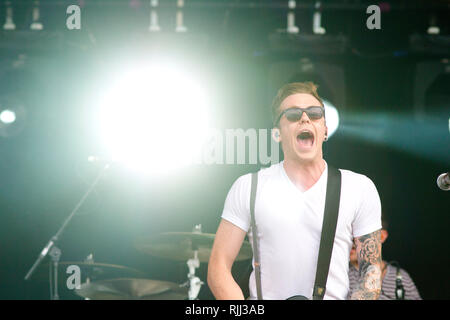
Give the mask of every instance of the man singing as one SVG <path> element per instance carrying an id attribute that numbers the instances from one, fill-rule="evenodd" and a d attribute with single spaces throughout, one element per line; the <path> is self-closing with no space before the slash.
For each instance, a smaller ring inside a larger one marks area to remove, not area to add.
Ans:
<path id="1" fill-rule="evenodd" d="M 324 105 L 317 93 L 317 88 L 312 82 L 287 84 L 279 90 L 272 104 L 272 114 L 274 121 L 273 138 L 282 145 L 284 161 L 259 171 L 254 214 L 259 234 L 252 233 L 250 209 L 251 174 L 243 175 L 236 180 L 227 196 L 208 266 L 208 284 L 216 299 L 244 299 L 243 292 L 232 276 L 231 268 L 247 233 L 251 242 L 252 237 L 258 237 L 262 294 L 264 299 L 277 300 L 299 295 L 312 298 L 317 264 L 326 196 L 328 165 L 323 158 L 322 143 L 328 139 Z M 376 187 L 367 176 L 341 169 L 341 187 L 339 211 L 324 299 L 346 299 L 349 291 L 349 256 L 351 248 L 355 244 L 360 274 L 358 288 L 352 294 L 351 299 L 377 300 L 381 289 L 381 205 Z M 255 269 L 249 279 L 250 299 L 257 299 Z"/>

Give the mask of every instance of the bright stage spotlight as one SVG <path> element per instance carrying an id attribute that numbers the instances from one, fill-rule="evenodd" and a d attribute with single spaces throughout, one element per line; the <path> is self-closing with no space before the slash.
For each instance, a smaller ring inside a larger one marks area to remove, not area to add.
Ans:
<path id="1" fill-rule="evenodd" d="M 27 113 L 23 103 L 18 97 L 11 95 L 6 96 L 0 96 L 0 137 L 11 137 L 17 135 L 25 128 L 27 116 Z"/>
<path id="2" fill-rule="evenodd" d="M 207 97 L 204 88 L 187 74 L 182 73 L 178 67 L 157 64 L 145 66 L 137 66 L 120 75 L 107 92 L 103 96 L 101 104 L 101 135 L 111 157 L 114 161 L 120 162 L 133 169 L 149 173 L 162 173 L 191 164 L 201 151 L 208 129 Z"/>
<path id="3" fill-rule="evenodd" d="M 339 114 L 335 106 L 325 99 L 323 99 L 323 101 L 325 108 L 325 114 L 326 124 L 328 128 L 328 138 L 329 138 L 335 133 L 339 126 Z"/>
<path id="4" fill-rule="evenodd" d="M 0 121 L 4 123 L 4 124 L 8 124 L 12 123 L 16 120 L 16 116 L 15 112 L 7 109 L 5 110 L 3 110 L 0 114 Z"/>

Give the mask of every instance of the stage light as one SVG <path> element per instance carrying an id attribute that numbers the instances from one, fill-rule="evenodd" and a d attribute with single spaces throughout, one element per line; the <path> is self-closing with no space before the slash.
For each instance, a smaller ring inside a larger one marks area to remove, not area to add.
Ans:
<path id="1" fill-rule="evenodd" d="M 295 24 L 295 15 L 296 1 L 294 0 L 289 0 L 288 2 L 289 12 L 288 10 L 287 21 L 287 30 L 286 28 L 287 33 L 291 34 L 295 34 L 299 33 L 299 29 Z"/>
<path id="2" fill-rule="evenodd" d="M 325 108 L 325 113 L 326 123 L 328 130 L 328 138 L 329 138 L 335 133 L 339 126 L 339 114 L 335 106 L 325 99 L 323 99 L 323 101 Z"/>
<path id="3" fill-rule="evenodd" d="M 321 25 L 321 8 L 322 6 L 320 1 L 316 1 L 315 6 L 315 11 L 313 17 L 313 33 L 315 34 L 322 35 L 326 33 L 326 29 Z"/>
<path id="4" fill-rule="evenodd" d="M 13 20 L 13 8 L 11 4 L 11 1 L 6 1 L 5 6 L 6 4 L 6 15 L 5 22 L 3 26 L 3 29 L 6 30 L 15 30 L 16 28 L 16 26 Z"/>
<path id="5" fill-rule="evenodd" d="M 450 136 L 447 131 L 447 118 L 448 112 L 442 110 L 442 113 L 431 116 L 425 115 L 419 119 L 409 112 L 383 112 L 345 113 L 345 121 L 343 121 L 339 129 L 341 135 L 345 138 L 354 138 L 372 143 L 389 147 L 396 150 L 405 152 L 424 159 L 445 165 L 450 164 L 450 154 L 445 146 L 450 145 Z"/>
<path id="6" fill-rule="evenodd" d="M 17 135 L 25 128 L 27 121 L 27 113 L 23 103 L 19 97 L 12 95 L 2 95 L 0 98 L 0 137 L 11 137 Z"/>
<path id="7" fill-rule="evenodd" d="M 12 123 L 16 120 L 16 116 L 15 112 L 7 109 L 5 110 L 3 110 L 0 114 L 0 121 L 4 123 L 4 124 L 8 124 Z"/>
<path id="8" fill-rule="evenodd" d="M 119 75 L 110 88 L 103 96 L 101 104 L 101 135 L 113 161 L 120 162 L 133 169 L 148 173 L 165 173 L 192 163 L 201 151 L 204 142 L 207 137 L 208 127 L 207 100 L 204 88 L 188 74 L 184 74 L 181 67 L 172 65 L 151 64 L 147 66 L 137 66 Z"/>
<path id="9" fill-rule="evenodd" d="M 150 22 L 149 31 L 152 32 L 157 32 L 161 31 L 161 28 L 158 22 L 158 11 L 157 11 L 159 3 L 158 0 L 151 0 L 150 3 L 151 8 L 150 17 Z"/>
<path id="10" fill-rule="evenodd" d="M 433 14 L 430 19 L 430 26 L 428 27 L 427 32 L 430 35 L 439 35 L 440 33 L 440 29 L 437 25 L 437 22 L 436 15 Z"/>
<path id="11" fill-rule="evenodd" d="M 176 23 L 176 27 L 175 31 L 178 32 L 187 32 L 187 28 L 184 24 L 183 18 L 184 0 L 177 0 L 177 4 Z"/>
<path id="12" fill-rule="evenodd" d="M 32 23 L 30 26 L 30 30 L 43 30 L 43 24 L 39 21 L 40 19 L 40 2 L 39 0 L 35 0 L 33 5 L 32 16 Z"/>

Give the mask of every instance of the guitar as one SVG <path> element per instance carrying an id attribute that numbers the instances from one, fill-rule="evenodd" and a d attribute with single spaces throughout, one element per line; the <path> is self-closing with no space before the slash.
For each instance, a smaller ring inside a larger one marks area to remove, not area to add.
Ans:
<path id="1" fill-rule="evenodd" d="M 300 295 L 297 295 L 290 297 L 285 300 L 311 300 L 306 297 L 301 295 Z"/>

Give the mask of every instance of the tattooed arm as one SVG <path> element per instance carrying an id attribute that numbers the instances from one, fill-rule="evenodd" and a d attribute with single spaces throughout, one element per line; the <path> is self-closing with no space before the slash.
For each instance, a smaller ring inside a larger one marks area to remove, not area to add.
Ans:
<path id="1" fill-rule="evenodd" d="M 354 239 L 358 261 L 359 271 L 359 281 L 358 286 L 350 298 L 353 300 L 377 300 L 380 294 L 382 281 L 381 274 L 381 264 L 382 260 L 381 255 L 381 243 L 380 230 L 374 232 Z"/>

